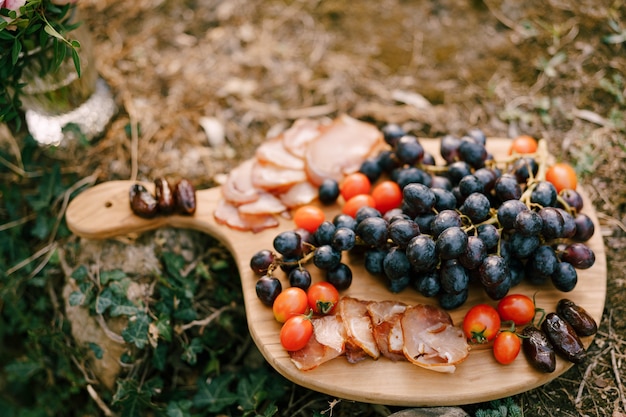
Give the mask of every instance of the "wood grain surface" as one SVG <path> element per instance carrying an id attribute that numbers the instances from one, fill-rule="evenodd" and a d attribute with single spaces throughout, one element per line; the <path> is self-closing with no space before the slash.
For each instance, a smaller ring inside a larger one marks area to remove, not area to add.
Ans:
<path id="1" fill-rule="evenodd" d="M 548 374 L 533 370 L 522 353 L 510 366 L 499 365 L 493 358 L 490 349 L 482 347 L 472 350 L 467 360 L 460 364 L 453 374 L 442 374 L 417 367 L 407 362 L 393 362 L 384 358 L 351 364 L 343 357 L 339 357 L 311 371 L 304 372 L 297 370 L 279 341 L 280 324 L 275 321 L 271 310 L 258 300 L 255 291 L 255 282 L 257 278 L 249 268 L 249 260 L 254 253 L 262 249 L 272 249 L 273 238 L 281 231 L 293 229 L 293 222 L 282 218 L 279 226 L 259 233 L 241 232 L 216 223 L 212 214 L 221 196 L 219 188 L 197 191 L 197 212 L 192 217 L 175 215 L 148 220 L 134 216 L 129 207 L 130 181 L 113 181 L 100 184 L 81 193 L 70 203 L 66 215 L 67 225 L 77 236 L 93 239 L 104 239 L 131 233 L 141 232 L 165 226 L 194 229 L 204 232 L 222 241 L 234 256 L 240 272 L 249 329 L 253 339 L 267 361 L 279 372 L 294 383 L 340 398 L 364 402 L 404 406 L 425 406 L 458 405 L 487 401 L 523 392 L 547 383 L 569 369 L 573 365 L 558 356 L 556 372 Z M 535 296 L 537 305 L 553 312 L 559 299 L 568 298 L 586 309 L 599 324 L 602 315 L 606 293 L 606 265 L 605 252 L 596 214 L 583 190 L 578 189 L 584 196 L 584 211 L 595 222 L 596 232 L 587 244 L 595 251 L 596 261 L 592 268 L 578 271 L 578 283 L 573 291 L 564 294 L 550 285 L 534 286 L 523 283 L 510 291 Z M 382 300 L 393 299 L 410 304 L 424 303 L 436 305 L 436 300 L 426 298 L 410 288 L 398 294 L 391 294 L 382 282 L 364 270 L 362 259 L 344 253 L 343 261 L 349 264 L 353 272 L 353 285 L 341 294 L 368 300 Z M 488 298 L 480 288 L 472 286 L 468 301 L 461 307 L 450 312 L 455 324 L 460 324 L 469 306 L 481 302 L 497 304 Z M 510 140 L 490 138 L 487 147 L 496 158 L 506 155 Z M 420 139 L 425 148 L 434 155 L 438 155 L 439 141 L 434 139 Z M 341 210 L 337 206 L 323 207 L 329 220 Z M 314 281 L 323 279 L 315 267 L 310 266 Z M 283 272 L 278 272 L 284 287 L 289 285 Z M 588 336 L 584 341 L 587 347 L 593 339 Z M 150 190 L 153 184 L 145 184 Z"/>

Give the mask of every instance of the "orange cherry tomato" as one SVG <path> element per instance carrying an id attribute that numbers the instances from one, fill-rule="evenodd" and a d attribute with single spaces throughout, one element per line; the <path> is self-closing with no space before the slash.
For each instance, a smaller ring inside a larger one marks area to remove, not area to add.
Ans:
<path id="1" fill-rule="evenodd" d="M 369 179 L 365 174 L 358 172 L 347 175 L 340 185 L 340 193 L 343 198 L 346 202 L 356 195 L 363 194 L 369 194 L 371 187 L 371 183 Z"/>
<path id="2" fill-rule="evenodd" d="M 309 308 L 307 293 L 302 289 L 298 287 L 289 287 L 282 291 L 275 299 L 272 307 L 275 318 L 277 321 L 283 323 L 293 316 L 305 314 Z"/>
<path id="3" fill-rule="evenodd" d="M 564 189 L 568 189 L 575 190 L 577 186 L 577 176 L 576 172 L 572 166 L 565 162 L 561 162 L 550 166 L 546 172 L 546 180 L 553 184 L 557 191 L 557 193 Z"/>
<path id="4" fill-rule="evenodd" d="M 327 314 L 332 313 L 339 300 L 339 294 L 337 289 L 330 283 L 326 281 L 323 281 L 312 284 L 307 291 L 308 300 L 308 304 L 314 314 Z"/>
<path id="5" fill-rule="evenodd" d="M 538 147 L 538 143 L 536 139 L 530 136 L 526 135 L 521 135 L 513 139 L 511 146 L 509 150 L 509 154 L 512 154 L 514 152 L 520 154 L 526 154 L 535 153 Z"/>
<path id="6" fill-rule="evenodd" d="M 402 191 L 399 185 L 395 181 L 387 180 L 381 182 L 374 186 L 371 193 L 372 196 L 375 201 L 375 208 L 383 214 L 392 209 L 399 207 L 402 201 L 403 197 Z"/>
<path id="7" fill-rule="evenodd" d="M 319 225 L 323 223 L 325 219 L 325 215 L 323 211 L 318 207 L 311 205 L 306 205 L 298 208 L 294 213 L 294 222 L 297 227 L 304 229 L 312 233 L 316 231 Z"/>
<path id="8" fill-rule="evenodd" d="M 345 214 L 355 217 L 357 212 L 359 208 L 366 206 L 371 207 L 375 207 L 376 203 L 373 197 L 369 194 L 360 194 L 353 197 L 344 204 L 342 211 Z"/>
<path id="9" fill-rule="evenodd" d="M 521 339 L 515 332 L 509 331 L 502 331 L 496 335 L 493 345 L 493 354 L 495 359 L 501 364 L 506 365 L 511 363 L 515 360 L 519 353 L 521 348 Z"/>
<path id="10" fill-rule="evenodd" d="M 279 335 L 281 344 L 287 351 L 296 351 L 305 347 L 309 341 L 313 334 L 314 328 L 309 316 L 303 315 L 298 315 L 292 317 L 285 322 L 282 327 Z"/>
<path id="11" fill-rule="evenodd" d="M 537 311 L 533 300 L 529 297 L 523 294 L 508 294 L 498 302 L 497 309 L 499 315 L 502 321 L 512 321 L 517 326 L 525 325 L 531 322 L 534 318 Z"/>
<path id="12" fill-rule="evenodd" d="M 501 324 L 501 320 L 496 309 L 488 304 L 477 304 L 470 308 L 464 317 L 462 327 L 466 337 L 473 343 L 481 344 L 492 341 L 496 336 L 500 330 Z"/>

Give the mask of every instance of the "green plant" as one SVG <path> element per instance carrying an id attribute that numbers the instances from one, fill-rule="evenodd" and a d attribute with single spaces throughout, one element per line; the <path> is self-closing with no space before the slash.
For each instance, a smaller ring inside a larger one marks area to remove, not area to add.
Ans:
<path id="1" fill-rule="evenodd" d="M 81 23 L 73 21 L 72 16 L 75 9 L 75 0 L 45 0 L 9 1 L 1 0 L 0 5 L 0 122 L 6 122 L 15 132 L 21 128 L 20 95 L 23 88 L 22 74 L 25 68 L 35 61 L 40 69 L 40 76 L 56 71 L 69 52 L 72 57 L 77 72 L 80 77 L 80 60 L 78 52 L 80 45 L 79 41 L 67 39 L 68 33 L 77 28 Z"/>

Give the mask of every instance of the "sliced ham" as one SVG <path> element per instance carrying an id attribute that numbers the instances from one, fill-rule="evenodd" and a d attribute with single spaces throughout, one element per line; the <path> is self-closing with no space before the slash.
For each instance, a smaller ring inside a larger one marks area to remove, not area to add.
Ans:
<path id="1" fill-rule="evenodd" d="M 312 119 L 299 119 L 294 122 L 290 128 L 283 132 L 280 136 L 282 138 L 285 149 L 286 149 L 295 156 L 303 159 L 309 144 L 320 135 L 320 122 Z"/>
<path id="2" fill-rule="evenodd" d="M 342 297 L 338 303 L 336 309 L 345 327 L 348 341 L 355 350 L 361 349 L 372 358 L 377 359 L 380 355 L 380 351 L 373 335 L 373 326 L 371 318 L 367 311 L 367 302 L 350 297 Z"/>
<path id="3" fill-rule="evenodd" d="M 293 184 L 289 189 L 278 196 L 284 205 L 290 208 L 294 208 L 311 203 L 318 198 L 318 188 L 308 181 Z"/>
<path id="4" fill-rule="evenodd" d="M 335 119 L 330 125 L 322 127 L 320 136 L 311 141 L 307 146 L 304 158 L 306 163 L 306 172 L 310 181 L 318 187 L 325 179 L 332 179 L 340 182 L 344 176 L 358 171 L 363 161 L 383 147 L 385 143 L 381 131 L 375 126 L 350 117 L 345 114 Z"/>
<path id="5" fill-rule="evenodd" d="M 318 318 L 313 318 L 312 321 L 314 328 L 314 334 L 316 339 L 322 344 L 338 351 L 343 352 L 345 348 L 345 344 L 347 336 L 346 333 L 345 328 L 339 316 L 335 315 L 329 315 Z"/>
<path id="6" fill-rule="evenodd" d="M 291 186 L 297 183 L 307 181 L 306 173 L 302 170 L 289 169 L 272 164 L 265 164 L 255 160 L 251 170 L 252 182 L 255 187 L 271 192 L 279 193 L 286 190 Z"/>
<path id="7" fill-rule="evenodd" d="M 402 316 L 401 322 L 404 340 L 403 351 L 409 361 L 421 367 L 439 372 L 451 373 L 455 371 L 456 365 L 466 359 L 469 354 L 469 346 L 460 328 L 453 326 L 452 320 L 448 313 L 434 306 L 420 305 L 408 307 Z"/>
<path id="8" fill-rule="evenodd" d="M 259 189 L 254 186 L 252 180 L 252 169 L 255 162 L 255 159 L 250 159 L 243 162 L 231 171 L 221 189 L 223 197 L 230 202 L 236 205 L 249 203 L 255 201 L 259 196 Z"/>
<path id="9" fill-rule="evenodd" d="M 269 214 L 274 214 L 281 213 L 287 210 L 288 208 L 279 198 L 267 192 L 260 192 L 258 198 L 252 202 L 238 206 L 238 210 L 240 214 L 250 215 Z"/>
<path id="10" fill-rule="evenodd" d="M 293 154 L 286 149 L 282 136 L 278 136 L 265 142 L 258 147 L 255 153 L 255 156 L 257 160 L 265 164 L 272 164 L 284 168 L 295 170 L 304 170 L 304 159 Z"/>
<path id="11" fill-rule="evenodd" d="M 278 226 L 279 223 L 275 216 L 270 214 L 248 215 L 240 213 L 237 207 L 225 200 L 220 200 L 217 204 L 216 208 L 213 214 L 215 219 L 218 224 L 226 225 L 236 230 L 258 232 L 265 229 Z"/>

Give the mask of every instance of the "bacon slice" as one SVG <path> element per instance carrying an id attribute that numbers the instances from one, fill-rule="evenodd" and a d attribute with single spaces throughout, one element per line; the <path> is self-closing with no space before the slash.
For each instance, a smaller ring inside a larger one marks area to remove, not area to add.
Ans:
<path id="1" fill-rule="evenodd" d="M 268 228 L 275 227 L 279 225 L 278 221 L 272 214 L 247 215 L 240 213 L 237 207 L 225 200 L 220 200 L 218 203 L 214 212 L 214 217 L 217 223 L 226 225 L 237 230 L 258 232 Z"/>
<path id="2" fill-rule="evenodd" d="M 346 336 L 343 324 L 338 316 L 334 315 L 330 315 L 312 319 L 314 330 L 314 334 L 304 348 L 297 351 L 288 352 L 292 361 L 298 369 L 304 371 L 314 369 L 320 365 L 344 354 Z"/>
<path id="3" fill-rule="evenodd" d="M 408 307 L 402 316 L 401 323 L 404 341 L 403 352 L 409 361 L 421 367 L 439 372 L 451 373 L 455 371 L 456 365 L 466 359 L 469 354 L 469 346 L 460 328 L 453 326 L 452 320 L 449 314 L 443 310 L 433 306 L 419 304 L 414 306 Z"/>
<path id="4" fill-rule="evenodd" d="M 350 297 L 342 297 L 337 305 L 336 311 L 344 324 L 347 336 L 346 354 L 354 348 L 353 354 L 361 350 L 371 357 L 377 359 L 380 355 L 380 351 L 373 335 L 373 326 L 371 318 L 367 311 L 367 302 Z"/>
<path id="5" fill-rule="evenodd" d="M 329 126 L 323 126 L 321 135 L 310 142 L 305 152 L 306 172 L 310 180 L 314 185 L 318 186 L 326 179 L 333 179 L 339 182 L 344 176 L 358 171 L 363 160 L 385 145 L 382 133 L 375 126 L 350 117 L 345 114 L 335 119 Z"/>
<path id="6" fill-rule="evenodd" d="M 404 303 L 387 300 L 385 301 L 367 303 L 367 310 L 372 320 L 373 326 L 373 336 L 382 355 L 394 361 L 402 360 L 406 359 L 403 352 L 404 339 L 402 334 L 401 319 L 402 315 L 408 306 Z"/>
<path id="7" fill-rule="evenodd" d="M 260 190 L 255 187 L 252 182 L 252 170 L 254 163 L 254 159 L 250 159 L 243 162 L 232 170 L 229 174 L 226 181 L 222 186 L 221 189 L 223 197 L 230 202 L 236 205 L 249 203 L 258 199 Z"/>

